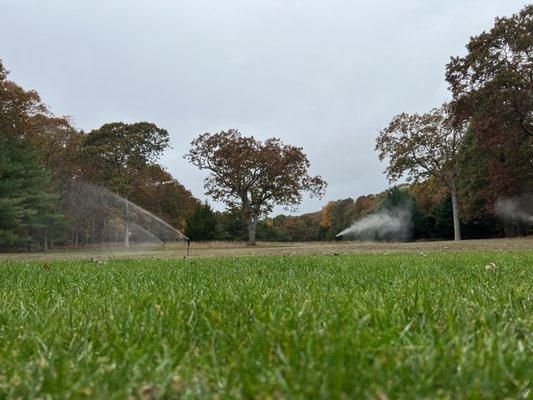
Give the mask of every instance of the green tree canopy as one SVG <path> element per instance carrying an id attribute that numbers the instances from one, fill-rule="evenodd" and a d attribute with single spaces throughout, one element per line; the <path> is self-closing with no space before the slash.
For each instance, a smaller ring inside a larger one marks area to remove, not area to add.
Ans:
<path id="1" fill-rule="evenodd" d="M 135 182 L 139 174 L 147 165 L 155 163 L 163 151 L 169 144 L 169 137 L 168 132 L 152 123 L 142 122 L 128 124 L 119 122 L 105 124 L 99 128 L 88 133 L 83 139 L 81 146 L 81 162 L 84 167 L 84 176 L 91 182 L 105 187 L 124 196 L 130 196 Z"/>
<path id="2" fill-rule="evenodd" d="M 33 121 L 40 116 L 47 117 L 47 111 L 36 92 L 24 90 L 13 82 L 7 80 L 7 72 L 0 61 L 0 246 L 8 246 L 20 243 L 28 243 L 36 239 L 42 240 L 43 246 L 47 248 L 50 230 L 62 222 L 62 216 L 57 212 L 58 204 L 58 196 L 50 192 L 50 173 L 41 162 L 39 153 L 33 148 L 31 140 L 34 126 Z"/>
<path id="3" fill-rule="evenodd" d="M 187 219 L 184 234 L 192 240 L 201 241 L 214 239 L 216 235 L 217 221 L 216 216 L 209 204 L 206 203 L 199 205 L 189 218 Z"/>

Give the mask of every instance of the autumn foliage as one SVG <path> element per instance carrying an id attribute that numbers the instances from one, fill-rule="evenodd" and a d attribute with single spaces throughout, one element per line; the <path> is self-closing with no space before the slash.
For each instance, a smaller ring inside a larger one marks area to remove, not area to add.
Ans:
<path id="1" fill-rule="evenodd" d="M 418 114 L 399 112 L 378 134 L 375 148 L 378 158 L 386 163 L 385 172 L 390 181 L 401 184 L 378 193 L 328 201 L 320 211 L 301 215 L 270 215 L 277 205 L 291 211 L 301 202 L 304 192 L 321 198 L 327 185 L 322 177 L 309 175 L 310 163 L 302 148 L 285 144 L 277 138 L 259 140 L 233 129 L 199 135 L 192 143 L 186 158 L 193 165 L 210 173 L 205 180 L 205 191 L 208 196 L 227 205 L 226 211 L 215 211 L 198 200 L 159 163 L 159 156 L 169 148 L 170 133 L 151 122 L 109 122 L 88 132 L 78 130 L 68 117 L 52 115 L 36 91 L 26 90 L 8 79 L 8 72 L 0 61 L 0 248 L 47 248 L 54 245 L 92 245 L 106 224 L 114 223 L 100 203 L 87 197 L 86 182 L 104 187 L 129 199 L 179 229 L 185 228 L 200 240 L 247 240 L 253 245 L 256 239 L 292 241 L 329 240 L 357 220 L 393 204 L 408 204 L 411 211 L 412 239 L 476 238 L 530 234 L 532 229 L 524 220 L 514 221 L 499 218 L 496 213 L 498 199 L 507 198 L 530 199 L 533 192 L 533 5 L 528 5 L 512 16 L 497 18 L 492 29 L 472 37 L 466 45 L 466 55 L 452 57 L 447 65 L 445 78 L 451 92 L 451 102 Z"/>
<path id="2" fill-rule="evenodd" d="M 240 210 L 248 223 L 249 244 L 255 244 L 256 229 L 258 220 L 261 216 L 266 216 L 277 205 L 289 207 L 300 204 L 302 197 L 302 192 L 306 191 L 315 196 L 321 196 L 327 183 L 319 176 L 311 177 L 308 173 L 310 163 L 301 148 L 284 144 L 277 138 L 268 139 L 263 142 L 251 137 L 244 136 L 234 129 L 213 134 L 203 134 L 194 140 L 186 157 L 191 163 L 199 168 L 211 172 L 205 180 L 206 194 L 227 204 L 230 209 Z"/>

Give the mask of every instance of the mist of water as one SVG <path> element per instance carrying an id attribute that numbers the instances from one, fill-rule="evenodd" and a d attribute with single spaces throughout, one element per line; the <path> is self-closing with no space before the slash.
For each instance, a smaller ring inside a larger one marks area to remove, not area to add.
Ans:
<path id="1" fill-rule="evenodd" d="M 155 234 L 159 234 L 159 235 L 163 241 L 166 237 L 170 237 L 174 236 L 178 239 L 183 240 L 189 239 L 182 233 L 160 218 L 152 213 L 142 208 L 134 203 L 130 203 L 130 209 L 138 215 L 142 214 L 150 219 L 152 229 L 153 229 Z"/>
<path id="2" fill-rule="evenodd" d="M 153 234 L 161 241 L 176 239 L 181 240 L 189 240 L 185 235 L 157 216 L 134 203 L 122 197 L 117 194 L 100 187 L 95 187 L 99 190 L 106 191 L 109 196 L 111 196 L 119 202 L 126 203 L 128 204 L 128 213 L 134 214 L 135 218 L 143 221 L 146 226 L 147 230 Z"/>
<path id="3" fill-rule="evenodd" d="M 129 226 L 130 236 L 131 234 L 130 241 L 146 244 L 161 244 L 163 243 L 159 238 L 149 231 L 135 223 L 130 223 Z"/>
<path id="4" fill-rule="evenodd" d="M 85 245 L 97 244 L 101 246 L 115 246 L 123 244 L 128 247 L 130 242 L 134 244 L 157 245 L 166 242 L 188 240 L 185 235 L 157 216 L 134 203 L 104 188 L 85 182 L 77 181 L 65 196 L 66 211 L 72 221 L 72 241 L 76 244 L 81 243 Z"/>
<path id="5" fill-rule="evenodd" d="M 411 207 L 404 205 L 388 209 L 382 210 L 367 216 L 357 221 L 348 228 L 336 235 L 336 237 L 343 237 L 363 240 L 388 241 L 405 241 L 409 239 L 412 231 L 411 214 Z"/>
<path id="6" fill-rule="evenodd" d="M 497 200 L 494 207 L 496 215 L 502 219 L 509 222 L 515 222 L 524 223 L 528 225 L 533 225 L 533 193 L 523 195 L 510 198 L 505 198 Z"/>

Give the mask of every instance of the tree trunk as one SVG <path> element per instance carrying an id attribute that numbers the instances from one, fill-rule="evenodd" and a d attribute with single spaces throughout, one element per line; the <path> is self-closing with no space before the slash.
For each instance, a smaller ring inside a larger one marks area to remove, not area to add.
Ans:
<path id="1" fill-rule="evenodd" d="M 95 243 L 96 241 L 96 214 L 94 214 L 92 220 L 92 228 L 91 239 L 91 243 Z"/>
<path id="2" fill-rule="evenodd" d="M 454 240 L 458 241 L 461 240 L 460 223 L 458 205 L 458 199 L 456 183 L 455 178 L 455 174 L 453 171 L 450 181 L 450 187 L 452 202 L 453 221 L 454 227 Z"/>
<path id="3" fill-rule="evenodd" d="M 129 238 L 129 227 L 128 214 L 129 210 L 128 201 L 129 200 L 125 199 L 125 209 L 124 228 L 124 247 L 128 248 L 130 247 Z"/>
<path id="4" fill-rule="evenodd" d="M 251 213 L 249 213 L 248 218 L 248 245 L 252 246 L 256 245 L 256 236 L 257 218 Z"/>
<path id="5" fill-rule="evenodd" d="M 101 239 L 101 244 L 103 244 L 105 240 L 105 233 L 107 221 L 107 217 L 104 217 L 102 226 Z"/>
<path id="6" fill-rule="evenodd" d="M 44 252 L 48 252 L 48 234 L 49 233 L 45 232 L 43 242 L 43 250 Z"/>
<path id="7" fill-rule="evenodd" d="M 128 248 L 130 247 L 129 238 L 129 225 L 128 221 L 125 221 L 124 226 L 124 247 Z"/>

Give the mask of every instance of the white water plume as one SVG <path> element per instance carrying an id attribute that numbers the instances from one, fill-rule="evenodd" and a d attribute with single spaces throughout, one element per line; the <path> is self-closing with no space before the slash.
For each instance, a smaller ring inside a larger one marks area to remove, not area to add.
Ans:
<path id="1" fill-rule="evenodd" d="M 504 220 L 511 222 L 517 222 L 524 223 L 527 225 L 533 225 L 533 193 L 525 194 L 524 195 L 511 198 L 505 198 L 497 200 L 495 204 L 495 214 Z"/>
<path id="2" fill-rule="evenodd" d="M 347 237 L 365 240 L 370 240 L 403 241 L 408 240 L 411 234 L 412 227 L 411 224 L 411 214 L 410 207 L 406 206 L 401 206 L 393 208 L 382 210 L 367 216 L 355 222 L 353 225 L 336 235 L 336 237 Z"/>

